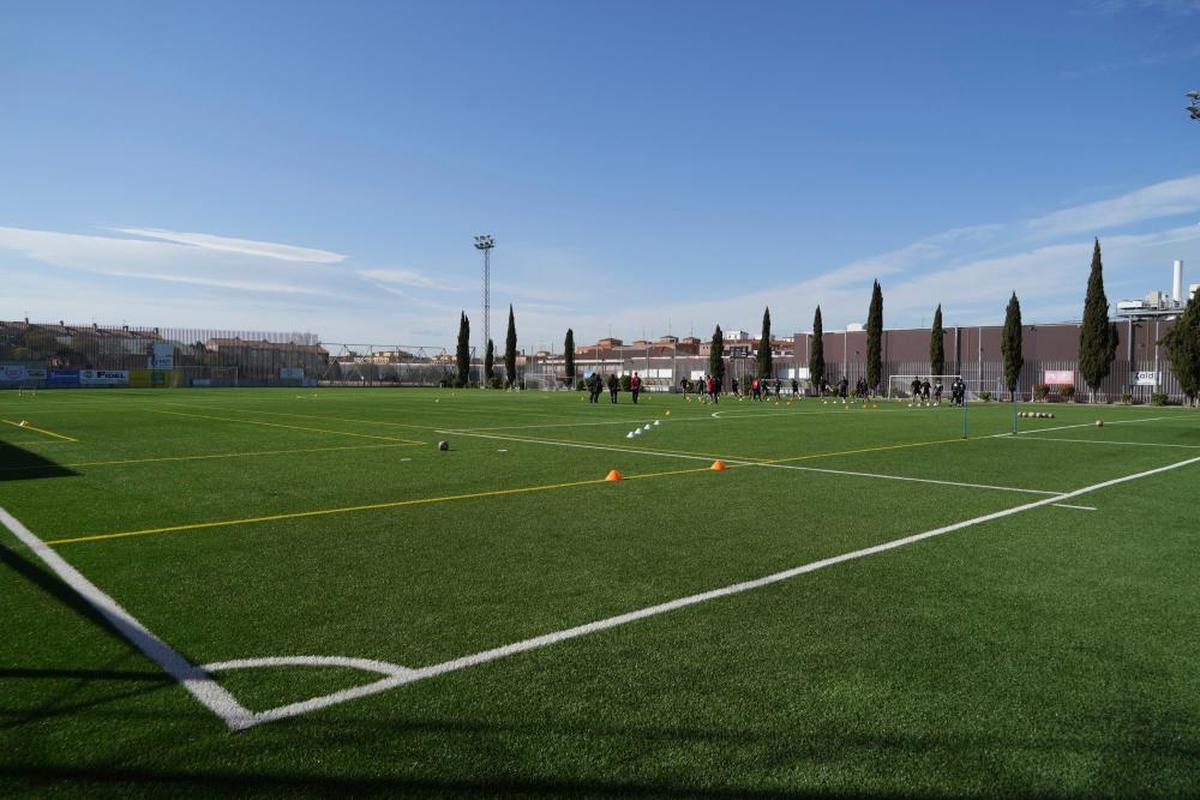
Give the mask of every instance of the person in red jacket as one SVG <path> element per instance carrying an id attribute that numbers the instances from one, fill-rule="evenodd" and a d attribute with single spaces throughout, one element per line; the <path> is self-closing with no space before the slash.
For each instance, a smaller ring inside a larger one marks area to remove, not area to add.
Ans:
<path id="1" fill-rule="evenodd" d="M 715 378 L 711 374 L 707 378 L 707 391 L 711 401 L 715 404 L 719 404 L 719 392 L 720 388 Z"/>
<path id="2" fill-rule="evenodd" d="M 632 400 L 634 404 L 638 403 L 639 394 L 641 389 L 642 383 L 641 379 L 636 371 L 634 371 L 630 380 L 630 388 Z"/>

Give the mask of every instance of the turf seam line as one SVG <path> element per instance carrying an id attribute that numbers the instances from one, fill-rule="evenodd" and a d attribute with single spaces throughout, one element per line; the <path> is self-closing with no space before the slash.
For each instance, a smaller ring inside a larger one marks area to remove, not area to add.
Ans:
<path id="1" fill-rule="evenodd" d="M 823 559 L 755 579 L 687 596 L 648 607 L 479 652 L 364 685 L 253 714 L 246 727 L 293 717 L 382 692 L 421 680 L 483 664 L 520 653 L 537 649 L 708 601 L 741 593 L 788 580 L 799 575 L 896 549 L 928 539 L 1000 519 L 1121 484 L 1184 467 L 1200 462 L 1200 456 L 1146 471 L 1109 480 L 1069 492 L 962 521 L 931 530 Z"/>
<path id="2" fill-rule="evenodd" d="M 86 578 L 6 510 L 0 507 L 0 522 L 19 540 L 24 544 L 56 575 L 102 616 L 119 633 L 181 685 L 199 702 L 223 720 L 230 729 L 236 730 L 245 727 L 253 715 L 201 668 L 197 667 L 155 635 L 114 600 Z"/>

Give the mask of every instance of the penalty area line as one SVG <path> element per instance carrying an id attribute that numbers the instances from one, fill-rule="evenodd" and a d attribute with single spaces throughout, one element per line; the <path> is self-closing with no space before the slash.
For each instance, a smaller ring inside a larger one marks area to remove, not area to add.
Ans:
<path id="1" fill-rule="evenodd" d="M 1191 465 L 1200 461 L 1198 457 L 1161 467 L 1113 479 L 1068 492 L 846 553 L 812 562 L 758 578 L 695 594 L 577 626 L 534 637 L 389 677 L 373 683 L 257 713 L 248 722 L 247 727 L 297 716 L 400 687 L 408 684 L 534 650 L 713 600 L 750 591 L 839 564 L 902 548 L 915 543 L 1067 500 L 1107 488 Z"/>

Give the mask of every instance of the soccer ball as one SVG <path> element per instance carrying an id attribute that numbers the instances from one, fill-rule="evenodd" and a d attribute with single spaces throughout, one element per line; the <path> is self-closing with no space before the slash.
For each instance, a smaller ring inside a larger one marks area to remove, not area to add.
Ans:
<path id="1" fill-rule="evenodd" d="M 450 450 L 448 441 L 444 440 L 440 440 L 437 444 L 438 451 L 446 451 Z"/>
<path id="2" fill-rule="evenodd" d="M 1095 421 L 1095 426 L 1098 427 L 1103 427 L 1104 423 L 1102 422 L 1104 421 L 1099 419 Z"/>

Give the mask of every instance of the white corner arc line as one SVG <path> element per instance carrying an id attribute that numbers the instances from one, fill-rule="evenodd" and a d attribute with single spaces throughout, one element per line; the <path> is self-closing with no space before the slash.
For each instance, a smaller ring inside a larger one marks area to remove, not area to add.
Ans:
<path id="1" fill-rule="evenodd" d="M 766 576 L 695 594 L 578 626 L 538 636 L 414 670 L 407 674 L 388 677 L 372 683 L 255 714 L 246 727 L 296 716 L 372 695 L 418 681 L 490 662 L 701 603 L 767 586 L 838 564 L 893 550 L 921 541 L 1063 501 L 1117 485 L 1199 463 L 1200 456 L 1161 467 L 1113 479 L 1068 492 L 846 553 L 812 562 Z"/>
<path id="2" fill-rule="evenodd" d="M 229 692 L 217 684 L 205 670 L 192 664 L 183 656 L 161 640 L 115 601 L 86 578 L 6 510 L 0 507 L 0 522 L 23 543 L 52 571 L 101 615 L 126 639 L 179 683 L 198 701 L 223 720 L 231 730 L 239 730 L 247 726 L 254 715 L 239 703 Z"/>
<path id="3" fill-rule="evenodd" d="M 209 673 L 234 670 L 291 666 L 320 667 L 345 667 L 392 676 L 408 675 L 414 670 L 394 663 L 373 659 L 337 656 L 281 656 L 240 659 L 209 663 L 200 668 Z"/>

